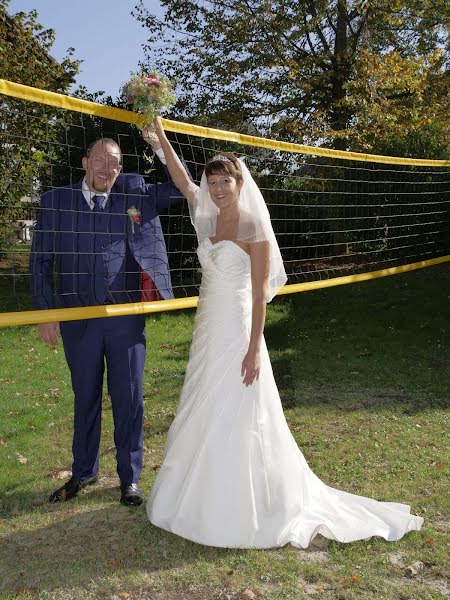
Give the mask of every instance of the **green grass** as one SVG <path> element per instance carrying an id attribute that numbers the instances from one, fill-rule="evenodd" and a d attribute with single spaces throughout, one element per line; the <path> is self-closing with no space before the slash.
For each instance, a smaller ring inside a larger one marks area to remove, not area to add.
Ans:
<path id="1" fill-rule="evenodd" d="M 101 481 L 67 504 L 50 505 L 45 500 L 60 483 L 57 472 L 71 468 L 72 392 L 61 346 L 54 351 L 40 343 L 33 327 L 0 329 L 0 598 L 59 599 L 110 598 L 199 600 L 234 599 L 247 587 L 266 600 L 314 598 L 346 599 L 439 599 L 449 597 L 445 579 L 449 551 L 448 454 L 448 410 L 450 394 L 450 268 L 446 265 L 399 276 L 278 299 L 268 310 L 266 337 L 288 422 L 314 472 L 329 485 L 379 499 L 406 502 L 425 519 L 424 528 L 393 544 L 377 539 L 347 545 L 325 541 L 304 552 L 290 547 L 270 551 L 213 549 L 196 545 L 154 527 L 147 521 L 144 506 L 136 510 L 120 506 L 113 445 L 111 409 L 106 396 L 103 409 Z M 147 323 L 148 355 L 145 377 L 145 464 L 141 481 L 144 492 L 148 493 L 162 457 L 166 434 L 175 411 L 187 360 L 195 313 L 189 311 L 150 316 Z M 405 578 L 405 567 L 418 560 L 424 563 L 423 571 L 414 578 Z M 13 299 L 2 303 L 10 309 Z"/>

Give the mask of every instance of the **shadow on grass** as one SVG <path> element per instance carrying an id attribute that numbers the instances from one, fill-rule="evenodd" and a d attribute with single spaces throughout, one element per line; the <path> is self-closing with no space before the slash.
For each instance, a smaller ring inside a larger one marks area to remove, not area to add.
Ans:
<path id="1" fill-rule="evenodd" d="M 80 587 L 85 589 L 106 578 L 127 576 L 131 572 L 141 571 L 150 576 L 152 572 L 182 567 L 200 558 L 219 555 L 222 551 L 201 547 L 154 527 L 147 519 L 145 507 L 127 508 L 120 505 L 90 509 L 85 499 L 73 500 L 74 504 L 50 507 L 52 514 L 52 524 L 29 531 L 14 533 L 3 538 L 0 547 L 1 578 L 0 591 L 11 593 L 23 589 L 52 591 Z M 83 512 L 79 512 L 84 502 Z"/>
<path id="2" fill-rule="evenodd" d="M 381 408 L 410 413 L 449 406 L 450 396 L 450 342 L 448 290 L 450 285 L 450 269 L 430 270 L 358 284 L 316 291 L 278 300 L 283 317 L 267 325 L 265 335 L 284 408 L 327 404 L 340 410 L 377 410 Z"/>

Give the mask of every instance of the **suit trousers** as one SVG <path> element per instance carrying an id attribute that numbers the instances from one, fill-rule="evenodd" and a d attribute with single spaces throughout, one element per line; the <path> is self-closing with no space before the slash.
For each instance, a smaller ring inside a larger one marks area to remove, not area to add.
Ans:
<path id="1" fill-rule="evenodd" d="M 142 468 L 143 446 L 143 402 L 142 383 L 146 352 L 145 327 L 145 317 L 141 315 L 131 315 L 60 323 L 66 359 L 70 370 L 74 397 L 74 416 L 73 459 L 72 473 L 75 478 L 82 480 L 95 475 L 99 468 L 99 455 L 103 382 L 106 363 L 108 391 L 111 399 L 114 423 L 114 440 L 116 449 L 117 471 L 120 479 L 124 484 L 137 483 Z"/>

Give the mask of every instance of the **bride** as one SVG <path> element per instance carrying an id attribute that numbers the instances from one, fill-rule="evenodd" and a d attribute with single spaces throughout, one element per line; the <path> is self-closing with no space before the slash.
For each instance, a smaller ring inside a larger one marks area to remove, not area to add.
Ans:
<path id="1" fill-rule="evenodd" d="M 397 540 L 409 531 L 420 529 L 423 519 L 410 513 L 409 505 L 375 501 L 328 487 L 311 470 L 291 434 L 284 416 L 263 335 L 266 302 L 271 300 L 286 280 L 283 263 L 264 200 L 247 167 L 232 154 L 222 152 L 207 163 L 199 187 L 191 181 L 166 136 L 158 117 L 154 127 L 165 155 L 169 172 L 176 186 L 188 200 L 192 221 L 198 237 L 198 255 L 202 268 L 202 280 L 190 356 L 177 414 L 169 431 L 164 460 L 147 503 L 148 517 L 153 524 L 198 543 L 219 547 L 270 548 L 291 544 L 305 549 L 317 534 L 343 543 L 378 536 L 390 541 Z"/>

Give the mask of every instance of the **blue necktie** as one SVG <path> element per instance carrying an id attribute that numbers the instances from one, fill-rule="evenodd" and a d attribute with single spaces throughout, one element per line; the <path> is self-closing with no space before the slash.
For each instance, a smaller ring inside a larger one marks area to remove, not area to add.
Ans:
<path id="1" fill-rule="evenodd" d="M 100 195 L 95 195 L 91 198 L 94 203 L 93 211 L 96 212 L 101 211 L 103 210 L 102 205 L 102 204 L 104 200 L 104 196 Z"/>
<path id="2" fill-rule="evenodd" d="M 95 223 L 93 230 L 93 269 L 94 281 L 93 279 L 94 289 L 93 291 L 94 295 L 93 302 L 96 304 L 103 304 L 107 295 L 107 275 L 103 257 L 106 228 L 108 224 L 104 218 L 101 219 L 94 217 Z M 98 214 L 103 217 L 104 212 L 102 204 L 106 197 L 99 195 L 95 195 L 91 197 L 94 204 L 92 212 Z"/>

